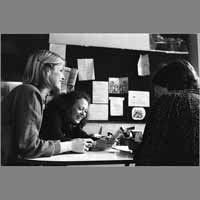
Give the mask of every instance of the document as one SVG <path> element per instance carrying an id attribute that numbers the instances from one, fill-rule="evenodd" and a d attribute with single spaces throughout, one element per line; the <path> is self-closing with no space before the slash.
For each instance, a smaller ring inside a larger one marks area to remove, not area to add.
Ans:
<path id="1" fill-rule="evenodd" d="M 93 81 L 92 96 L 93 103 L 108 103 L 108 82 L 106 81 Z"/>
<path id="2" fill-rule="evenodd" d="M 77 60 L 78 66 L 79 76 L 78 74 L 79 80 L 80 81 L 91 80 L 95 80 L 95 74 L 94 65 L 94 61 L 91 57 L 91 59 L 79 59 Z"/>
<path id="3" fill-rule="evenodd" d="M 88 116 L 88 120 L 108 120 L 108 104 L 90 104 L 89 109 Z"/>
<path id="4" fill-rule="evenodd" d="M 110 103 L 110 115 L 113 116 L 123 116 L 123 105 L 124 97 L 109 97 Z"/>
<path id="5" fill-rule="evenodd" d="M 150 92 L 148 91 L 128 91 L 128 106 L 132 107 L 136 106 L 141 107 L 149 107 L 150 105 Z"/>
<path id="6" fill-rule="evenodd" d="M 148 54 L 144 54 L 146 55 L 140 55 L 137 66 L 138 72 L 138 76 L 146 76 L 150 75 L 150 67 L 149 58 Z"/>
<path id="7" fill-rule="evenodd" d="M 56 53 L 62 57 L 62 58 L 66 59 L 66 45 L 64 44 L 50 44 L 49 48 L 50 50 L 51 51 Z"/>

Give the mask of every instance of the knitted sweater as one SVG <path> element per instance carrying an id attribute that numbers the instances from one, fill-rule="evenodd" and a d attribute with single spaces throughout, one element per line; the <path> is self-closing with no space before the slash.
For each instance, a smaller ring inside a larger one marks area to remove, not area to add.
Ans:
<path id="1" fill-rule="evenodd" d="M 141 144 L 137 149 L 135 157 L 136 165 L 185 165 L 199 165 L 199 112 L 200 104 L 199 91 L 189 90 L 183 90 L 185 91 L 180 91 L 167 95 L 161 96 L 157 101 L 152 107 L 149 117 L 147 121 L 143 136 L 143 140 Z"/>
<path id="2" fill-rule="evenodd" d="M 39 90 L 35 86 L 28 84 L 24 84 L 19 86 L 14 89 L 3 99 L 2 104 L 1 116 L 2 132 L 2 162 L 7 163 L 5 162 L 14 161 L 18 157 L 23 158 L 27 157 L 31 158 L 35 157 L 50 156 L 59 153 L 60 149 L 60 142 L 51 140 L 47 141 L 39 138 L 39 133 L 41 126 L 43 114 L 43 101 Z"/>

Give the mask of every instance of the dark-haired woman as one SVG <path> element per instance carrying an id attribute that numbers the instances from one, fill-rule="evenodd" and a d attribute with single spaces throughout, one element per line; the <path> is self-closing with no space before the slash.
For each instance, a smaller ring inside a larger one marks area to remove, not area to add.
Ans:
<path id="1" fill-rule="evenodd" d="M 192 65 L 187 60 L 177 60 L 168 64 L 155 74 L 153 81 L 155 88 L 155 93 L 157 100 L 152 107 L 144 132 L 142 142 L 137 149 L 135 157 L 136 165 L 157 166 L 195 166 L 199 165 L 199 113 L 200 105 L 199 82 L 199 78 Z"/>

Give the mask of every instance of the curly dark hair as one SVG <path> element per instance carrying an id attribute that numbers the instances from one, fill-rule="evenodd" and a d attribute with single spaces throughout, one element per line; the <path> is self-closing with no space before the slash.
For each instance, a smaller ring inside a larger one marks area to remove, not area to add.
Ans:
<path id="1" fill-rule="evenodd" d="M 186 60 L 182 59 L 178 59 L 167 64 L 156 73 L 152 80 L 152 82 L 156 85 L 163 86 L 161 87 L 166 87 L 169 91 L 174 90 L 194 89 L 199 89 L 199 78 L 193 66 Z"/>
<path id="2" fill-rule="evenodd" d="M 83 98 L 87 100 L 87 101 L 89 105 L 91 100 L 88 94 L 82 91 L 71 91 L 73 92 L 66 93 L 62 93 L 57 96 L 50 102 L 48 103 L 55 103 L 59 109 L 65 112 L 66 114 L 66 118 L 70 113 L 71 115 L 71 110 L 73 106 L 76 102 L 78 100 Z M 81 128 L 83 128 L 85 125 L 87 121 L 87 115 L 86 118 L 82 119 L 82 120 L 78 126 Z"/>

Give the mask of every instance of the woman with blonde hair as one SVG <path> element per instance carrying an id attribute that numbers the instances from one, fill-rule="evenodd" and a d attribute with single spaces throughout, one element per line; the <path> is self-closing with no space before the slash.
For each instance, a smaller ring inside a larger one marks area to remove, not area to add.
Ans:
<path id="1" fill-rule="evenodd" d="M 16 161 L 20 159 L 46 156 L 50 156 L 69 151 L 73 151 L 82 153 L 87 150 L 88 150 L 91 140 L 87 140 L 75 139 L 71 141 L 62 142 L 59 140 L 44 140 L 39 137 L 46 97 L 53 90 L 61 90 L 61 82 L 64 78 L 63 71 L 65 63 L 65 60 L 55 53 L 48 50 L 40 50 L 29 56 L 24 73 L 23 84 L 14 89 L 3 99 L 1 107 L 1 114 L 2 134 L 1 145 L 2 153 L 1 160 L 3 165 L 9 165 L 16 164 Z"/>

